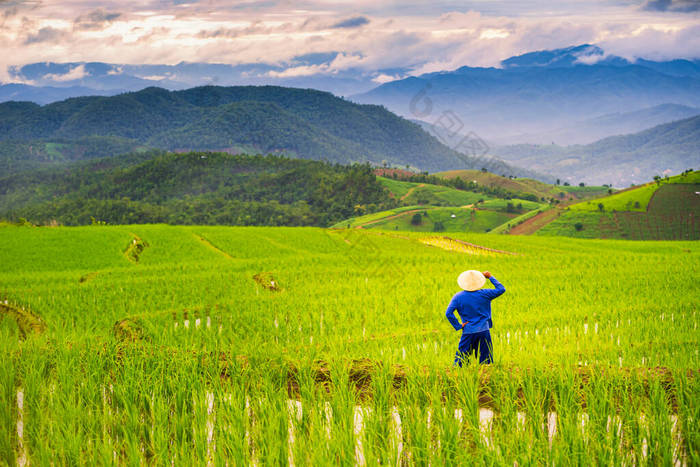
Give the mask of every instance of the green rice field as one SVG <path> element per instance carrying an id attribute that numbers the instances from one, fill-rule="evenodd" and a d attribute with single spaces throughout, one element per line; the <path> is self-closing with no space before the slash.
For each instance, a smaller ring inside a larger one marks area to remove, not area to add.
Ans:
<path id="1" fill-rule="evenodd" d="M 346 229 L 135 225 L 57 228 L 0 226 L 0 453 L 1 465 L 656 465 L 700 465 L 700 360 L 699 349 L 700 247 L 693 241 L 631 241 L 456 233 L 434 241 L 441 233 Z M 445 307 L 458 289 L 456 276 L 465 269 L 490 270 L 508 290 L 493 303 L 494 365 L 452 367 L 459 335 L 445 319 Z"/>

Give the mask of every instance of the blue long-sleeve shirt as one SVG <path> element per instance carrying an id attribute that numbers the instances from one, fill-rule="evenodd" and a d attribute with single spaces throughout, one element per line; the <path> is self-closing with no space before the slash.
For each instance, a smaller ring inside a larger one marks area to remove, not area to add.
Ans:
<path id="1" fill-rule="evenodd" d="M 456 330 L 463 330 L 465 334 L 485 331 L 492 327 L 491 312 L 491 301 L 501 295 L 505 292 L 505 287 L 491 275 L 490 280 L 495 287 L 494 289 L 482 289 L 474 291 L 461 291 L 453 296 L 446 311 L 446 316 L 449 321 Z M 457 311 L 462 321 L 467 323 L 463 329 L 460 321 L 455 316 L 454 311 Z"/>

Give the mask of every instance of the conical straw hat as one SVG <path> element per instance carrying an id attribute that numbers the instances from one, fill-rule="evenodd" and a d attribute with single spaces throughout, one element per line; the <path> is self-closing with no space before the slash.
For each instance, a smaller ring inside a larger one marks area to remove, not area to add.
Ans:
<path id="1" fill-rule="evenodd" d="M 480 271 L 474 270 L 469 270 L 461 273 L 458 278 L 458 283 L 461 288 L 467 291 L 474 291 L 482 288 L 486 281 L 485 277 Z"/>

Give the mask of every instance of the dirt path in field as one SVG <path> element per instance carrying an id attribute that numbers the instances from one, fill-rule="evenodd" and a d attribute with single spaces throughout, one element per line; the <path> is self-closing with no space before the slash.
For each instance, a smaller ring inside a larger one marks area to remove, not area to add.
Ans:
<path id="1" fill-rule="evenodd" d="M 4 315 L 12 317 L 16 322 L 22 339 L 25 339 L 30 333 L 41 333 L 45 331 L 46 326 L 39 316 L 22 307 L 11 304 L 6 299 L 4 302 L 0 302 L 0 315 Z"/>
<path id="2" fill-rule="evenodd" d="M 657 194 L 659 193 L 661 188 L 664 185 L 658 185 L 657 188 L 652 194 L 647 204 L 645 212 L 649 214 L 650 208 L 651 205 L 652 207 L 652 203 Z M 654 183 L 656 182 L 651 182 L 648 184 Z M 636 188 L 638 187 L 634 187 L 632 188 Z"/>
<path id="3" fill-rule="evenodd" d="M 511 235 L 528 235 L 532 234 L 551 222 L 555 219 L 562 210 L 555 208 L 540 213 L 526 220 L 520 224 L 511 228 L 508 233 Z"/>
<path id="4" fill-rule="evenodd" d="M 344 231 L 347 229 L 341 228 L 330 228 L 326 230 L 327 233 L 332 234 L 336 234 Z M 352 244 L 348 239 L 347 237 L 341 237 L 341 238 L 346 244 L 350 245 Z"/>
<path id="5" fill-rule="evenodd" d="M 406 199 L 416 188 L 420 188 L 426 186 L 424 185 L 426 184 L 422 183 L 418 185 L 409 189 L 400 199 L 402 201 Z"/>
<path id="6" fill-rule="evenodd" d="M 79 278 L 79 283 L 85 283 L 93 279 L 98 275 L 99 275 L 99 272 L 95 271 L 96 272 L 91 272 L 84 275 Z"/>
<path id="7" fill-rule="evenodd" d="M 193 233 L 192 235 L 196 238 L 208 248 L 227 258 L 231 260 L 235 260 L 235 258 L 223 250 L 222 250 L 213 244 L 203 236 L 199 235 Z"/>
<path id="8" fill-rule="evenodd" d="M 400 213 L 375 220 L 356 226 L 357 229 L 361 229 L 367 226 L 376 224 L 377 223 L 382 222 L 404 216 L 405 215 L 416 213 L 417 212 L 424 211 L 427 209 L 415 209 L 413 210 L 405 211 Z"/>

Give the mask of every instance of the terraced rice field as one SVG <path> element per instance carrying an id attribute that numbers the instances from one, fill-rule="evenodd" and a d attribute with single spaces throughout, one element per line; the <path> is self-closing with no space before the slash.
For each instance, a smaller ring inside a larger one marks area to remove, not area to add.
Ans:
<path id="1" fill-rule="evenodd" d="M 12 465 L 89 464 L 338 465 L 553 464 L 698 465 L 700 393 L 697 316 L 700 248 L 696 242 L 630 242 L 468 234 L 442 235 L 350 229 L 133 226 L 117 227 L 57 228 L 0 227 L 0 348 L 0 463 Z M 471 365 L 459 370 L 451 366 L 459 336 L 445 320 L 444 309 L 457 288 L 457 273 L 470 268 L 491 271 L 508 289 L 493 305 L 495 364 L 480 368 Z"/>
<path id="2" fill-rule="evenodd" d="M 653 184 L 611 196 L 605 199 L 573 205 L 570 211 L 562 211 L 559 218 L 537 230 L 538 235 L 564 235 L 585 238 L 612 238 L 638 240 L 700 240 L 700 183 L 673 183 Z M 613 210 L 616 206 L 622 210 Z M 598 204 L 603 206 L 602 212 Z M 574 228 L 579 223 L 579 229 Z"/>

